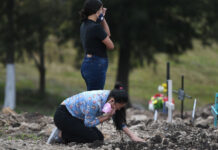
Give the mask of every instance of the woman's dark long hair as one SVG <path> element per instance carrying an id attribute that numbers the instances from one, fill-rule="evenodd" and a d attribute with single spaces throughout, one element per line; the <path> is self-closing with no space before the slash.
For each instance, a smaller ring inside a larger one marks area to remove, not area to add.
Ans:
<path id="1" fill-rule="evenodd" d="M 128 101 L 128 96 L 127 92 L 123 89 L 123 86 L 119 83 L 117 83 L 112 91 L 110 92 L 109 97 L 109 98 L 112 97 L 115 99 L 115 103 L 126 103 L 127 105 Z M 126 108 L 124 107 L 119 110 L 116 110 L 115 114 L 113 116 L 113 121 L 115 126 L 117 130 L 121 130 L 123 125 L 127 124 L 126 123 Z"/>
<path id="2" fill-rule="evenodd" d="M 83 21 L 87 19 L 88 17 L 89 16 L 96 13 L 103 5 L 104 4 L 100 1 L 102 0 L 86 0 L 81 11 L 80 12 L 81 21 Z"/>

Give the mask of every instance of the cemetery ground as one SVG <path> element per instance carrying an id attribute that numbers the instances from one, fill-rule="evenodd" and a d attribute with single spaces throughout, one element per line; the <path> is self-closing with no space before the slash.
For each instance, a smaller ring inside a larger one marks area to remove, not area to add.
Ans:
<path id="1" fill-rule="evenodd" d="M 82 149 L 80 150 L 88 149 L 111 150 L 111 149 L 120 150 L 147 149 L 201 149 L 203 150 L 208 149 L 212 150 L 218 149 L 218 129 L 213 127 L 213 117 L 210 111 L 210 105 L 198 109 L 196 113 L 196 118 L 194 126 L 191 123 L 191 111 L 186 111 L 184 120 L 180 119 L 180 115 L 179 112 L 174 112 L 174 121 L 170 124 L 166 122 L 166 116 L 159 116 L 159 121 L 155 122 L 152 120 L 153 114 L 148 111 L 131 108 L 127 110 L 127 123 L 131 130 L 140 137 L 146 140 L 146 143 L 133 142 L 125 135 L 116 131 L 112 124 L 112 120 L 106 122 L 97 126 L 103 133 L 105 138 L 104 142 L 98 142 L 83 144 L 69 143 L 68 145 L 58 144 L 48 145 L 46 142 L 54 126 L 52 117 L 46 116 L 39 113 L 27 113 L 15 114 L 13 115 L 0 113 L 0 149 L 21 150 L 39 149 L 43 150 L 66 149 Z"/>

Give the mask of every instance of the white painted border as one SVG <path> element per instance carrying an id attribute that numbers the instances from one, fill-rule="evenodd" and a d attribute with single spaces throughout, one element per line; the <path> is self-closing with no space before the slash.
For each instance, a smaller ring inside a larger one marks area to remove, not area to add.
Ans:
<path id="1" fill-rule="evenodd" d="M 11 107 L 9 108 L 14 109 L 16 105 L 16 94 L 15 79 L 15 65 L 13 64 L 7 64 L 6 67 L 6 79 L 5 92 L 5 96 L 4 103 L 3 107 Z"/>

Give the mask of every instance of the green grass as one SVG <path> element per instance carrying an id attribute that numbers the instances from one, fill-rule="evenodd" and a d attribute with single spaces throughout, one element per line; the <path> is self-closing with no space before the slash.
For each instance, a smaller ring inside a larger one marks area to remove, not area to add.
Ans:
<path id="1" fill-rule="evenodd" d="M 156 57 L 158 61 L 158 65 L 156 67 L 156 72 L 152 71 L 153 66 L 146 66 L 141 69 L 137 69 L 131 73 L 130 79 L 130 94 L 133 98 L 142 99 L 142 95 L 145 95 L 143 99 L 149 99 L 149 95 L 154 95 L 157 91 L 157 86 L 166 81 L 166 63 L 167 61 L 171 62 L 171 77 L 173 81 L 173 89 L 179 89 L 181 85 L 181 75 L 185 75 L 185 92 L 193 97 L 198 99 L 197 106 L 202 106 L 207 104 L 214 103 L 214 96 L 218 89 L 218 77 L 217 79 L 218 71 L 217 67 L 218 65 L 217 57 L 218 59 L 218 48 L 215 44 L 213 47 L 203 47 L 197 42 L 195 42 L 195 46 L 193 50 L 186 53 L 180 56 L 176 57 L 177 60 L 175 61 L 162 54 L 157 55 Z M 193 105 L 193 100 L 185 99 L 185 109 L 191 109 Z M 177 96 L 175 94 L 173 99 L 176 99 L 177 108 L 179 108 L 180 101 L 177 100 Z M 132 91 L 131 89 L 136 89 Z"/>
<path id="2" fill-rule="evenodd" d="M 13 138 L 17 140 L 18 139 L 24 140 L 29 139 L 36 140 L 34 141 L 42 139 L 41 138 L 41 137 L 34 134 L 26 134 L 25 133 L 17 135 Z"/>
<path id="3" fill-rule="evenodd" d="M 23 133 L 18 135 L 12 136 L 8 136 L 7 139 L 10 140 L 20 140 L 18 139 L 22 140 L 26 140 L 29 139 L 33 140 L 37 141 L 35 140 L 40 140 L 41 138 L 42 137 L 33 134 L 29 134 Z"/>
<path id="4" fill-rule="evenodd" d="M 171 64 L 171 77 L 173 81 L 173 89 L 179 89 L 181 85 L 181 75 L 185 75 L 185 92 L 193 97 L 198 99 L 197 106 L 205 106 L 203 105 L 214 103 L 215 92 L 218 92 L 218 68 L 217 70 L 218 62 L 218 46 L 214 44 L 212 47 L 202 47 L 199 42 L 195 40 L 193 49 L 182 55 L 171 58 L 163 54 L 156 55 L 157 62 L 158 62 L 156 66 L 152 65 L 134 69 L 130 74 L 129 87 L 130 96 L 132 103 L 137 103 L 141 104 L 147 108 L 148 101 L 152 95 L 158 93 L 157 89 L 158 85 L 166 82 L 166 63 L 168 60 Z M 45 97 L 41 97 L 37 91 L 39 86 L 39 74 L 32 60 L 26 59 L 24 63 L 16 63 L 16 77 L 17 99 L 17 104 L 16 111 L 21 112 L 27 111 L 30 112 L 40 112 L 44 114 L 53 114 L 58 104 L 66 98 L 76 93 L 86 90 L 86 86 L 84 81 L 81 76 L 80 70 L 76 70 L 73 66 L 74 59 L 76 54 L 70 42 L 63 46 L 59 47 L 55 45 L 53 40 L 49 40 L 46 44 L 46 93 Z M 111 89 L 115 82 L 117 66 L 117 51 L 113 52 L 110 52 L 109 66 L 107 74 L 105 89 Z M 5 73 L 5 69 L 3 65 L 0 65 L 0 104 L 3 105 L 4 95 Z M 185 99 L 185 109 L 192 109 L 193 103 L 193 99 Z M 178 100 L 176 95 L 173 96 L 176 102 L 176 109 L 180 109 L 180 101 Z M 60 61 L 60 55 L 62 55 L 64 59 Z"/>

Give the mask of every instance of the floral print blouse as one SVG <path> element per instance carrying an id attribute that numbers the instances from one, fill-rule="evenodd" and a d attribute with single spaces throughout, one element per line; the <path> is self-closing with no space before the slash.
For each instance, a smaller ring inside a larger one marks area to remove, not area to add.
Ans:
<path id="1" fill-rule="evenodd" d="M 65 104 L 67 108 L 71 115 L 77 118 L 84 120 L 84 122 L 85 126 L 89 127 L 93 127 L 99 124 L 100 122 L 98 118 L 97 117 L 102 115 L 103 114 L 102 109 L 108 98 L 110 91 L 111 90 L 95 90 L 91 91 L 86 91 L 72 96 L 64 100 L 62 104 Z"/>

